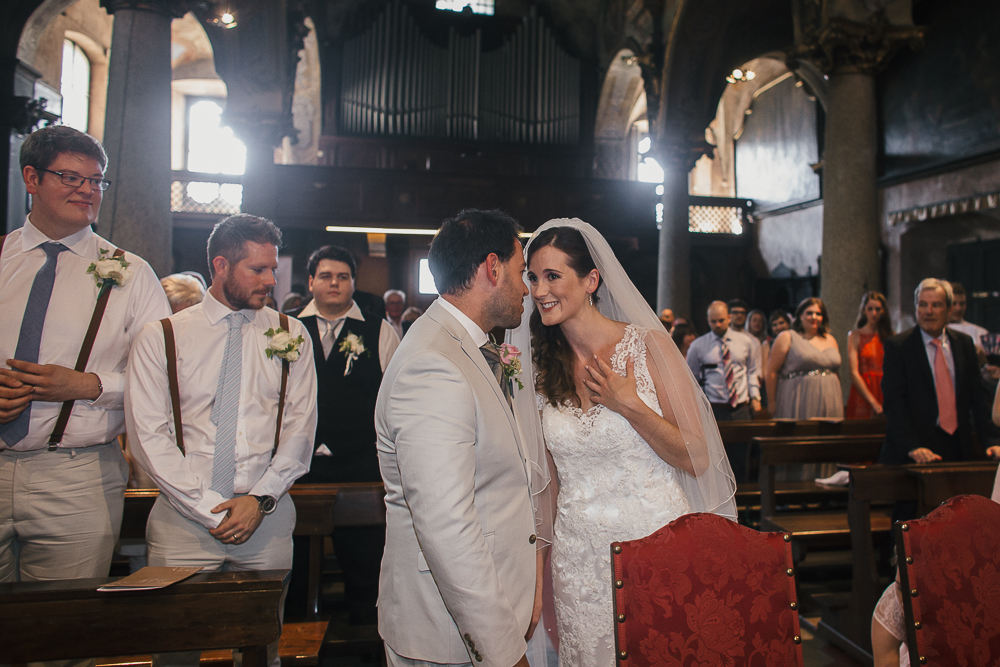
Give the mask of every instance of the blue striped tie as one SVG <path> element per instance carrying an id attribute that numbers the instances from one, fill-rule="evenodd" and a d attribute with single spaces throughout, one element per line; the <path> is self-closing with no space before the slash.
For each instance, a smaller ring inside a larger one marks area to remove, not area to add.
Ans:
<path id="1" fill-rule="evenodd" d="M 211 416 L 217 428 L 216 436 L 211 489 L 216 491 L 225 498 L 232 498 L 234 494 L 234 481 L 236 470 L 236 438 L 241 382 L 242 360 L 242 326 L 248 319 L 242 312 L 237 311 L 227 315 L 228 327 L 228 336 L 219 375 L 216 397 Z"/>
<path id="2" fill-rule="evenodd" d="M 41 246 L 47 256 L 46 261 L 35 275 L 22 318 L 18 341 L 13 358 L 27 362 L 38 363 L 41 337 L 47 310 L 54 284 L 58 255 L 68 248 L 60 243 L 48 242 Z M 30 401 L 24 411 L 14 420 L 6 424 L 0 425 L 0 435 L 8 447 L 13 446 L 28 434 L 32 405 Z"/>

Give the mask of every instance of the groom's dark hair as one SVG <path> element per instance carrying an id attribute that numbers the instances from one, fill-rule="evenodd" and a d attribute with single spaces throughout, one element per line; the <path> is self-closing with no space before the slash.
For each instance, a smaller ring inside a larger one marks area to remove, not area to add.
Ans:
<path id="1" fill-rule="evenodd" d="M 496 254 L 502 262 L 508 262 L 513 255 L 518 234 L 523 230 L 514 219 L 500 210 L 485 210 L 465 209 L 455 216 L 445 220 L 432 241 L 428 257 L 429 265 L 439 294 L 455 294 L 471 287 L 476 271 L 490 254 Z"/>

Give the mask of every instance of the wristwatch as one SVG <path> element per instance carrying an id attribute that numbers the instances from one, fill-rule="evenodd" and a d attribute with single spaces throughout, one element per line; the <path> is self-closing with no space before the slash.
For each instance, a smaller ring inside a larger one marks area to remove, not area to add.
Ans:
<path id="1" fill-rule="evenodd" d="M 259 508 L 262 514 L 270 514 L 275 510 L 277 503 L 276 499 L 271 496 L 252 496 L 257 499 L 259 504 Z"/>

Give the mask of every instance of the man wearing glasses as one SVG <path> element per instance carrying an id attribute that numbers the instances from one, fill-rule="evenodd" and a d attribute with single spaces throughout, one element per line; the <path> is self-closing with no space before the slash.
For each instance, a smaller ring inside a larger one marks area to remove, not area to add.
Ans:
<path id="1" fill-rule="evenodd" d="M 109 182 L 103 178 L 107 157 L 99 141 L 66 126 L 44 128 L 30 135 L 21 147 L 20 166 L 33 207 L 23 226 L 3 238 L 0 261 L 0 439 L 0 582 L 96 577 L 107 576 L 121 521 L 128 467 L 116 438 L 125 431 L 123 403 L 126 363 L 131 342 L 144 324 L 170 316 L 168 301 L 152 269 L 142 258 L 123 252 L 91 230 Z"/>

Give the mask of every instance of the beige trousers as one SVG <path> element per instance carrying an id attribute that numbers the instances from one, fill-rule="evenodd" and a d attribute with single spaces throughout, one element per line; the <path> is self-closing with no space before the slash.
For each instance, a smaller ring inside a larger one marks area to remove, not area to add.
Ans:
<path id="1" fill-rule="evenodd" d="M 158 498 L 150 514 L 147 525 L 148 565 L 153 566 L 202 566 L 206 572 L 292 569 L 292 534 L 296 519 L 294 503 L 287 493 L 279 501 L 274 512 L 266 516 L 249 540 L 241 545 L 224 544 L 212 537 L 206 528 L 182 516 L 163 495 Z M 200 651 L 153 654 L 152 667 L 198 666 L 200 658 Z M 280 667 L 277 641 L 267 646 L 269 667 Z M 234 650 L 234 667 L 241 667 L 241 655 Z M 279 618 L 283 618 L 285 587 L 279 607 Z"/>
<path id="2" fill-rule="evenodd" d="M 113 442 L 85 448 L 30 451 L 26 452 L 0 451 L 0 582 L 31 581 L 82 578 L 107 577 L 121 524 L 128 466 L 118 442 Z"/>

